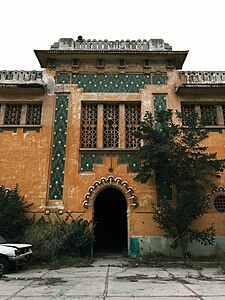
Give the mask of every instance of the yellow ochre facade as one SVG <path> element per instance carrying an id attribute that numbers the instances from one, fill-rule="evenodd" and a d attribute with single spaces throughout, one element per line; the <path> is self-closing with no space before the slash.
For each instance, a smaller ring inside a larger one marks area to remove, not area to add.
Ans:
<path id="1" fill-rule="evenodd" d="M 67 219 L 79 217 L 93 222 L 96 241 L 93 247 L 93 252 L 124 252 L 132 256 L 137 256 L 154 251 L 169 254 L 175 253 L 152 218 L 152 203 L 157 203 L 157 192 L 154 178 L 146 184 L 141 184 L 135 181 L 140 162 L 137 157 L 137 149 L 140 145 L 133 135 L 146 111 L 150 111 L 154 114 L 159 110 L 167 108 L 184 112 L 186 118 L 194 112 L 210 115 L 208 145 L 211 151 L 217 152 L 219 158 L 225 158 L 225 71 L 182 71 L 182 67 L 189 51 L 174 51 L 171 46 L 160 39 L 112 41 L 86 40 L 80 36 L 76 39 L 63 38 L 52 45 L 50 50 L 34 50 L 43 71 L 0 71 L 0 184 L 8 188 L 13 188 L 18 182 L 21 193 L 28 203 L 34 203 L 31 209 L 36 218 L 48 215 L 55 218 Z M 225 190 L 224 173 L 216 183 L 216 189 L 208 191 L 212 208 L 194 225 L 201 228 L 214 223 L 216 230 L 216 238 L 214 246 L 203 247 L 197 244 L 191 245 L 193 255 L 212 255 L 225 250 Z"/>

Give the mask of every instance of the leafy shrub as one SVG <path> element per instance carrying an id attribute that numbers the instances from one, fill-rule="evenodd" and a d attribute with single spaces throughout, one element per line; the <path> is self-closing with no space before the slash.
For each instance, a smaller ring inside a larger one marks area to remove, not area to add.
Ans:
<path id="1" fill-rule="evenodd" d="M 88 221 L 86 220 L 81 219 L 77 219 L 68 224 L 67 222 L 62 223 L 65 232 L 64 239 L 63 249 L 64 253 L 71 255 L 77 254 L 81 254 L 82 250 L 92 242 L 92 232 L 90 229 L 90 225 Z"/>
<path id="2" fill-rule="evenodd" d="M 82 250 L 92 241 L 92 231 L 90 227 L 90 223 L 88 221 L 80 219 L 73 220 L 69 223 L 65 221 L 46 221 L 42 218 L 32 225 L 26 232 L 26 240 L 33 245 L 33 249 L 34 255 L 33 257 L 36 262 L 49 262 L 56 259 L 58 257 L 64 255 L 70 255 L 70 256 L 82 254 Z"/>
<path id="3" fill-rule="evenodd" d="M 63 244 L 63 235 L 62 229 L 58 222 L 54 223 L 50 222 L 47 222 L 43 219 L 41 219 L 26 230 L 26 241 L 33 245 L 34 260 L 40 262 L 46 262 L 58 255 Z"/>
<path id="4" fill-rule="evenodd" d="M 220 264 L 221 264 L 222 273 L 225 274 L 225 253 L 222 253 L 221 260 Z"/>
<path id="5" fill-rule="evenodd" d="M 0 233 L 6 240 L 13 241 L 17 241 L 21 240 L 25 231 L 27 226 L 31 224 L 32 220 L 28 218 L 27 214 L 31 205 L 33 204 L 27 204 L 23 197 L 19 195 L 19 188 L 17 184 L 14 189 L 11 190 L 4 187 L 5 186 L 0 186 Z"/>

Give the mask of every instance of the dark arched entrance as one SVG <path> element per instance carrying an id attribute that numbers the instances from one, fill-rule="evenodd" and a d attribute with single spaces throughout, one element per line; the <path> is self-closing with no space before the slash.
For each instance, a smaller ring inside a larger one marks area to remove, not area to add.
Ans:
<path id="1" fill-rule="evenodd" d="M 115 188 L 110 187 L 103 190 L 98 194 L 95 200 L 94 205 L 94 219 L 95 225 L 94 232 L 95 236 L 94 251 L 95 254 L 100 253 L 122 253 L 127 251 L 127 205 L 126 200 L 122 192 Z"/>

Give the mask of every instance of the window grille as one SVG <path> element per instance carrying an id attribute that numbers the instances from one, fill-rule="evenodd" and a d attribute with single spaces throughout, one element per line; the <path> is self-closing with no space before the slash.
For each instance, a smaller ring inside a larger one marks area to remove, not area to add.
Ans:
<path id="1" fill-rule="evenodd" d="M 195 106 L 193 105 L 182 105 L 181 109 L 182 117 L 182 124 L 185 126 L 187 126 L 188 120 L 189 120 L 194 117 L 195 113 Z"/>
<path id="2" fill-rule="evenodd" d="M 117 104 L 105 104 L 104 107 L 104 147 L 107 148 L 117 148 L 119 145 L 119 105 Z M 111 127 L 110 124 L 109 119 L 111 119 Z"/>
<path id="3" fill-rule="evenodd" d="M 205 122 L 207 126 L 213 125 L 217 125 L 217 117 L 216 106 L 214 105 L 201 105 L 200 107 L 201 113 L 201 117 Z"/>
<path id="4" fill-rule="evenodd" d="M 7 104 L 6 107 L 5 114 L 4 125 L 20 125 L 21 114 L 22 110 L 22 105 L 20 104 Z"/>
<path id="5" fill-rule="evenodd" d="M 138 148 L 140 145 L 140 140 L 134 137 L 134 132 L 135 132 L 139 129 L 141 117 L 141 112 L 140 105 L 138 104 L 128 104 L 125 106 L 126 124 L 126 148 Z"/>
<path id="6" fill-rule="evenodd" d="M 28 104 L 27 108 L 26 125 L 40 125 L 41 123 L 41 119 L 42 105 L 40 104 Z"/>
<path id="7" fill-rule="evenodd" d="M 81 140 L 81 147 L 86 148 L 96 148 L 97 146 L 97 104 L 83 104 L 82 111 L 82 121 Z"/>
<path id="8" fill-rule="evenodd" d="M 224 213 L 225 211 L 225 195 L 220 195 L 216 197 L 214 201 L 214 205 L 216 210 L 219 212 L 220 212 Z"/>
<path id="9" fill-rule="evenodd" d="M 223 119 L 223 123 L 225 126 L 225 105 L 222 105 Z"/>

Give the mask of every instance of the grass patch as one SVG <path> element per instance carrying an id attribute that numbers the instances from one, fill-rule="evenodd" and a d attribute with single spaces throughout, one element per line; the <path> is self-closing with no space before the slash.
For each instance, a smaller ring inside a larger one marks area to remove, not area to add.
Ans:
<path id="1" fill-rule="evenodd" d="M 93 259 L 86 257 L 77 257 L 65 256 L 61 256 L 51 261 L 50 264 L 50 269 L 58 269 L 70 267 L 74 267 L 78 268 L 85 267 L 90 267 L 93 261 Z"/>
<path id="2" fill-rule="evenodd" d="M 31 260 L 28 265 L 27 265 L 29 269 L 34 268 L 45 268 L 53 270 L 55 269 L 59 269 L 71 267 L 77 267 L 75 268 L 86 267 L 90 267 L 93 262 L 93 259 L 88 257 L 71 256 L 65 255 L 60 255 L 60 256 L 53 258 L 47 262 L 38 262 L 34 260 Z"/>
<path id="3" fill-rule="evenodd" d="M 166 256 L 160 253 L 151 253 L 141 257 L 131 258 L 130 257 L 129 265 L 132 267 L 162 267 L 166 268 L 170 267 L 187 268 L 201 269 L 207 267 L 221 267 L 221 257 L 217 256 L 213 257 L 195 257 L 191 256 L 189 257 L 185 260 L 181 257 Z"/>

